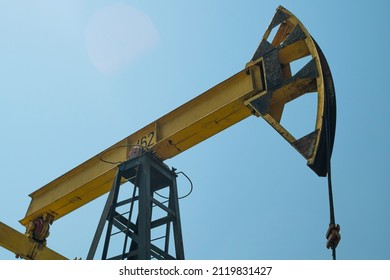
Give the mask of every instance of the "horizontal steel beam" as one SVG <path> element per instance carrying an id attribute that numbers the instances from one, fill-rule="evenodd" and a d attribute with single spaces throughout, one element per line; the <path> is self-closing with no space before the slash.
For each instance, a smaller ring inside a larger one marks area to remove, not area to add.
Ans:
<path id="1" fill-rule="evenodd" d="M 46 213 L 50 213 L 56 220 L 109 191 L 116 171 L 117 164 L 126 160 L 132 145 L 141 145 L 152 150 L 159 159 L 164 160 L 173 157 L 251 115 L 251 110 L 243 103 L 263 90 L 263 75 L 258 64 L 239 72 L 226 80 L 136 132 L 109 148 L 95 156 L 31 194 L 31 202 L 24 218 L 20 221 L 23 225 L 27 225 L 29 221 L 33 220 Z"/>

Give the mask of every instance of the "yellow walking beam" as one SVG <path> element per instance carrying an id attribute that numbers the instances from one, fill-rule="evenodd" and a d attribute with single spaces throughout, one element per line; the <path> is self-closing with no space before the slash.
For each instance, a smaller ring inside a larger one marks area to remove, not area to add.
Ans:
<path id="1" fill-rule="evenodd" d="M 118 163 L 126 160 L 132 145 L 142 145 L 153 150 L 159 159 L 164 160 L 172 157 L 245 118 L 251 115 L 251 111 L 244 105 L 244 101 L 252 97 L 263 90 L 262 85 L 262 79 L 259 66 L 254 66 L 249 69 L 240 72 L 225 81 L 152 123 L 119 142 L 102 153 L 94 157 L 40 189 L 30 195 L 32 199 L 25 218 L 20 222 L 24 225 L 45 213 L 49 213 L 57 219 L 109 191 L 116 171 L 116 164 L 111 164 L 106 162 Z"/>
<path id="2" fill-rule="evenodd" d="M 25 226 L 30 222 L 47 213 L 57 219 L 65 215 L 109 191 L 116 171 L 116 165 L 126 160 L 132 146 L 141 145 L 153 151 L 159 159 L 163 160 L 173 157 L 251 115 L 261 116 L 295 148 L 305 157 L 309 166 L 320 176 L 326 176 L 325 153 L 326 149 L 332 150 L 335 127 L 335 98 L 333 84 L 329 68 L 321 51 L 306 29 L 295 16 L 282 7 L 279 7 L 253 57 L 243 70 L 171 112 L 136 132 L 31 194 L 31 201 L 25 217 L 20 221 Z M 285 104 L 307 93 L 317 93 L 318 98 L 317 111 L 317 118 L 312 132 L 298 140 L 280 124 Z M 297 73 L 292 76 L 290 63 L 308 56 L 311 60 Z M 273 28 L 278 28 L 274 38 L 268 38 Z"/>
<path id="3" fill-rule="evenodd" d="M 0 245 L 10 251 L 15 253 L 19 257 L 26 259 L 47 260 L 66 260 L 67 258 L 43 245 L 29 238 L 25 235 L 10 227 L 1 222 L 0 223 Z"/>

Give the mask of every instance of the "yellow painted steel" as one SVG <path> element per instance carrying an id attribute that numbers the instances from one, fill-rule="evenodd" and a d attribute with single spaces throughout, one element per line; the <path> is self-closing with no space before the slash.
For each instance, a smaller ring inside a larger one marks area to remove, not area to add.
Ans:
<path id="1" fill-rule="evenodd" d="M 43 245 L 29 238 L 25 235 L 10 227 L 1 222 L 0 223 L 0 245 L 10 251 L 14 252 L 17 256 L 25 259 L 48 260 L 66 260 L 67 258 Z"/>
<path id="2" fill-rule="evenodd" d="M 142 145 L 152 150 L 159 159 L 164 160 L 172 157 L 186 150 L 217 133 L 249 116 L 251 112 L 244 103 L 244 101 L 263 91 L 263 76 L 257 64 L 239 72 L 226 80 L 126 138 L 50 183 L 29 195 L 32 199 L 25 217 L 20 222 L 24 225 L 45 213 L 50 213 L 57 219 L 65 215 L 105 193 L 110 189 L 116 170 L 116 164 L 110 164 L 106 162 L 116 163 L 125 161 L 132 145 Z"/>

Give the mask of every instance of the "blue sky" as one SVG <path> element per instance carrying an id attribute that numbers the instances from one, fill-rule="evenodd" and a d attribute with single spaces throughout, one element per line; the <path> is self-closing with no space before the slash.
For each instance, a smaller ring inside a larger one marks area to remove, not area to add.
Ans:
<path id="1" fill-rule="evenodd" d="M 0 137 L 2 192 L 0 199 L 0 220 L 21 232 L 25 229 L 17 222 L 24 216 L 30 201 L 29 194 L 108 147 L 241 70 L 252 56 L 278 5 L 282 5 L 297 16 L 320 45 L 329 63 L 335 83 L 337 100 L 337 129 L 332 164 L 336 221 L 341 224 L 342 239 L 338 249 L 338 259 L 390 259 L 390 191 L 388 177 L 390 149 L 388 143 L 389 114 L 388 71 L 390 42 L 388 17 L 389 1 L 179 1 L 57 1 L 40 0 L 34 1 L 1 1 L 0 6 Z M 194 183 L 194 192 L 180 203 L 186 258 L 194 259 L 331 259 L 331 252 L 325 248 L 325 234 L 329 221 L 329 211 L 326 179 L 317 177 L 306 165 L 305 160 L 262 119 L 251 117 L 165 163 L 187 173 Z M 70 258 L 86 257 L 106 196 L 104 196 L 53 223 L 48 243 L 49 247 Z M 300 125 L 315 121 L 294 108 L 286 118 L 293 130 L 301 131 Z M 14 259 L 14 254 L 0 247 L 0 259 Z M 180 191 L 185 193 L 189 184 L 180 178 Z"/>

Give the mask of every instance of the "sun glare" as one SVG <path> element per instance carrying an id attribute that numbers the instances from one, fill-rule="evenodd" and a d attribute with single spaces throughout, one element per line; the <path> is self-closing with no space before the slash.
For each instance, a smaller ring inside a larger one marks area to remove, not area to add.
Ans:
<path id="1" fill-rule="evenodd" d="M 98 70 L 104 74 L 110 75 L 128 66 L 138 58 L 154 47 L 159 42 L 159 35 L 150 18 L 140 11 L 130 6 L 123 4 L 119 4 L 106 7 L 96 12 L 91 18 L 87 27 L 85 36 L 87 53 L 91 61 Z"/>

